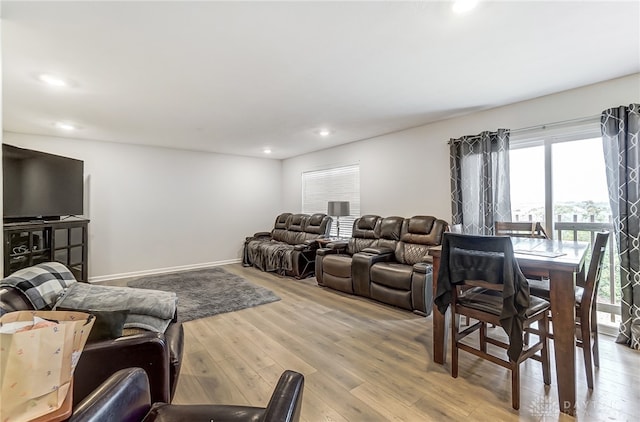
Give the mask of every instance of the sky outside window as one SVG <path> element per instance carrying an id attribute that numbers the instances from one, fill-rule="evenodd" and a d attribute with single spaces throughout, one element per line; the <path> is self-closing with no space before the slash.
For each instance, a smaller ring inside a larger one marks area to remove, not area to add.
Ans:
<path id="1" fill-rule="evenodd" d="M 587 221 L 593 214 L 596 221 L 608 221 L 609 215 L 608 195 L 604 161 L 600 137 L 552 144 L 552 180 L 554 221 L 560 214 L 563 221 L 571 221 L 574 215 L 578 215 L 578 221 Z M 510 172 L 513 219 L 528 220 L 531 214 L 533 221 L 544 221 L 545 192 L 544 187 L 544 146 L 537 146 L 528 148 L 510 150 Z"/>

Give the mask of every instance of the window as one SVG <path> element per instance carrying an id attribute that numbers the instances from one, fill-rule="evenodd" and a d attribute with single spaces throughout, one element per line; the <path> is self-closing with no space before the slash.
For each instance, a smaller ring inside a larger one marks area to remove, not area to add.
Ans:
<path id="1" fill-rule="evenodd" d="M 601 138 L 598 117 L 577 123 L 538 128 L 532 130 L 514 131 L 511 137 L 510 156 L 510 176 L 513 221 L 541 221 L 550 237 L 592 242 L 597 231 L 606 230 L 613 231 L 608 195 Z M 606 251 L 604 267 L 597 297 L 600 323 L 619 323 L 620 284 L 614 242 L 613 232 Z"/>
<path id="2" fill-rule="evenodd" d="M 302 212 L 307 214 L 320 213 L 327 213 L 328 201 L 350 201 L 350 215 L 345 217 L 339 217 L 340 231 L 340 237 L 350 237 L 354 220 L 360 216 L 360 185 L 359 164 L 316 171 L 302 172 Z M 334 221 L 331 227 L 330 237 L 337 236 L 337 217 L 333 216 Z"/>

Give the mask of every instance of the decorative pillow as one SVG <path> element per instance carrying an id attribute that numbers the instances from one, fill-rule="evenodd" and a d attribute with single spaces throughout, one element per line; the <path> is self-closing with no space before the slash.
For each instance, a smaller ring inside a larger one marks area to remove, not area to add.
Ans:
<path id="1" fill-rule="evenodd" d="M 19 270 L 4 279 L 0 280 L 0 287 L 13 287 L 21 291 L 29 301 L 35 310 L 52 309 L 56 302 L 60 294 L 64 289 L 77 282 L 72 274 L 63 264 L 55 262 L 48 262 L 39 264 Z"/>
<path id="2" fill-rule="evenodd" d="M 121 337 L 123 332 L 123 327 L 130 310 L 116 310 L 110 311 L 94 310 L 76 309 L 57 307 L 54 309 L 60 312 L 64 310 L 89 313 L 95 315 L 95 321 L 90 333 L 87 341 L 91 342 L 95 341 L 113 339 Z"/>

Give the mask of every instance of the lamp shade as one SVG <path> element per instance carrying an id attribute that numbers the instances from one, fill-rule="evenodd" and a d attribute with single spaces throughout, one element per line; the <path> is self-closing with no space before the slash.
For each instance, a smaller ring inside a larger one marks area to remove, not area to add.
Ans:
<path id="1" fill-rule="evenodd" d="M 328 201 L 328 209 L 327 214 L 330 216 L 350 216 L 350 203 L 347 201 Z"/>

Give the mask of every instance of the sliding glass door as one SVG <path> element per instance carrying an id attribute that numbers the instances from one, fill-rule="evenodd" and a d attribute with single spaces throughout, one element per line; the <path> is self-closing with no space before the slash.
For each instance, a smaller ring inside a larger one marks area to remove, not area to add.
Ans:
<path id="1" fill-rule="evenodd" d="M 559 136 L 557 132 L 554 136 L 530 136 L 521 142 L 516 139 L 511 143 L 510 158 L 512 215 L 514 221 L 541 221 L 550 236 L 557 239 L 576 240 L 592 242 L 596 232 L 603 230 L 612 231 L 611 214 L 609 206 L 601 138 L 596 134 L 577 136 Z M 599 319 L 603 326 L 610 325 L 612 330 L 616 331 L 620 312 L 620 289 L 619 272 L 615 270 L 617 263 L 617 254 L 615 254 L 615 242 L 612 234 L 606 251 L 605 264 L 597 299 L 598 303 Z"/>

